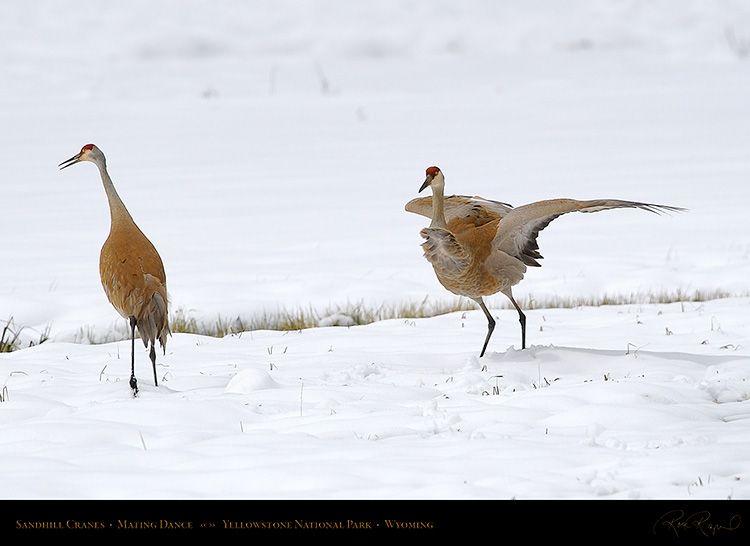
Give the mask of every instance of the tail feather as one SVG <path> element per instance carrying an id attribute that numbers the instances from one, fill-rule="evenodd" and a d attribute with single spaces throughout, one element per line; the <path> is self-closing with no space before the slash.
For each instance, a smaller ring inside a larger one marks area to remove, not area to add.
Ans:
<path id="1" fill-rule="evenodd" d="M 160 285 L 160 290 L 155 291 L 147 303 L 141 310 L 140 314 L 136 318 L 139 334 L 146 348 L 150 344 L 153 348 L 158 340 L 165 354 L 166 350 L 167 337 L 171 334 L 168 321 L 168 304 L 166 296 L 166 290 Z"/>

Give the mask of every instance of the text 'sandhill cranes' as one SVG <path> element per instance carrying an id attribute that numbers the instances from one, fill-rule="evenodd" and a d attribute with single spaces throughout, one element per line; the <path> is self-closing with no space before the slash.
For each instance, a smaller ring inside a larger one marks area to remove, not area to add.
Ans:
<path id="1" fill-rule="evenodd" d="M 86 144 L 78 154 L 58 165 L 62 169 L 83 161 L 94 163 L 98 167 L 108 200 L 111 219 L 110 233 L 101 250 L 100 259 L 100 276 L 103 287 L 109 301 L 122 316 L 128 320 L 131 330 L 131 372 L 130 385 L 135 396 L 138 390 L 135 374 L 135 332 L 136 326 L 145 347 L 150 347 L 150 357 L 153 369 L 155 385 L 159 386 L 157 379 L 155 344 L 158 340 L 165 354 L 167 337 L 170 333 L 168 321 L 168 300 L 164 267 L 161 258 L 153 245 L 137 226 L 116 191 L 112 181 L 107 172 L 105 156 L 94 144 Z"/>
<path id="2" fill-rule="evenodd" d="M 425 257 L 432 265 L 440 283 L 452 293 L 469 298 L 476 302 L 488 319 L 488 332 L 479 357 L 484 354 L 495 326 L 495 321 L 485 305 L 483 298 L 500 292 L 507 296 L 519 314 L 523 349 L 526 341 L 526 317 L 512 296 L 512 287 L 521 281 L 528 266 L 540 267 L 537 239 L 539 232 L 560 215 L 575 211 L 587 213 L 616 208 L 637 208 L 656 213 L 685 211 L 681 208 L 612 199 L 589 200 L 557 199 L 536 202 L 515 208 L 507 204 L 476 197 L 456 196 L 444 197 L 445 178 L 440 169 L 433 166 L 426 170 L 426 179 L 419 191 L 431 186 L 433 196 L 411 200 L 405 207 L 407 211 L 432 218 L 429 227 L 422 229 L 420 235 L 426 240 L 422 245 Z"/>

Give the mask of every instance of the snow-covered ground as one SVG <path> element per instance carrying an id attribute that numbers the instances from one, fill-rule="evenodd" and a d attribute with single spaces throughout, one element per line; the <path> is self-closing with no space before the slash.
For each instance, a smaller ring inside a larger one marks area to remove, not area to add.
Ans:
<path id="1" fill-rule="evenodd" d="M 746 222 L 750 175 L 750 11 L 743 2 L 622 1 L 528 2 L 463 1 L 71 2 L 0 3 L 0 195 L 0 326 L 12 316 L 26 346 L 48 333 L 49 341 L 0 356 L 0 462 L 3 470 L 2 499 L 750 499 L 750 242 Z M 553 197 L 620 198 L 686 207 L 690 212 L 666 217 L 628 210 L 559 217 L 539 236 L 544 267 L 531 270 L 515 292 L 519 301 L 611 295 L 718 292 L 734 297 L 700 302 L 528 310 L 528 349 L 521 352 L 517 316 L 500 297 L 489 299 L 499 320 L 486 357 L 477 359 L 487 324 L 480 310 L 417 320 L 394 319 L 351 328 L 329 327 L 292 332 L 256 331 L 219 338 L 176 333 L 159 363 L 160 386 L 153 386 L 146 352 L 137 354 L 141 393 L 135 400 L 128 387 L 129 342 L 118 341 L 125 325 L 103 295 L 98 276 L 98 253 L 110 220 L 97 170 L 88 163 L 58 172 L 57 165 L 92 141 L 104 151 L 114 183 L 139 225 L 157 246 L 166 265 L 172 309 L 200 321 L 298 309 L 451 300 L 421 255 L 419 231 L 429 221 L 403 211 L 433 163 L 444 169 L 449 193 L 473 194 L 517 204 Z"/>

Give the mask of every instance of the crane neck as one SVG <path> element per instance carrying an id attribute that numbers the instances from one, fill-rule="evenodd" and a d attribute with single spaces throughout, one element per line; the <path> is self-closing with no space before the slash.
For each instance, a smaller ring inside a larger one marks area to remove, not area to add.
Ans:
<path id="1" fill-rule="evenodd" d="M 124 222 L 134 223 L 132 217 L 119 196 L 109 175 L 105 166 L 97 165 L 109 203 L 111 222 L 111 229 Z"/>
<path id="2" fill-rule="evenodd" d="M 444 188 L 442 184 L 434 184 L 431 186 L 432 192 L 432 204 L 433 212 L 430 227 L 447 229 L 447 224 L 444 212 Z"/>

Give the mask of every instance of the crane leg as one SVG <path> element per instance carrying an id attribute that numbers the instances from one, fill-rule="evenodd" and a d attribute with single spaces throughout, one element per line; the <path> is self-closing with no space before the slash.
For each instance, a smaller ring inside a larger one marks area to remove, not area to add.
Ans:
<path id="1" fill-rule="evenodd" d="M 513 305 L 517 311 L 519 315 L 519 321 L 521 325 L 522 343 L 522 349 L 526 348 L 525 340 L 526 342 L 526 317 L 520 307 L 516 302 L 513 297 L 510 291 L 504 293 L 510 300 Z"/>
<path id="2" fill-rule="evenodd" d="M 129 384 L 133 391 L 133 397 L 137 396 L 138 390 L 137 381 L 135 375 L 135 335 L 136 321 L 135 317 L 130 317 L 131 335 L 131 375 Z"/>
<path id="3" fill-rule="evenodd" d="M 155 386 L 158 386 L 156 367 L 156 353 L 155 349 L 154 344 L 151 344 L 150 351 L 150 359 L 152 363 L 152 365 L 154 377 Z"/>
<path id="4" fill-rule="evenodd" d="M 488 331 L 480 354 L 480 358 L 484 356 L 485 352 L 491 336 L 495 328 L 496 322 L 487 308 L 481 297 L 474 301 L 476 301 L 482 310 L 485 314 L 488 320 Z"/>

